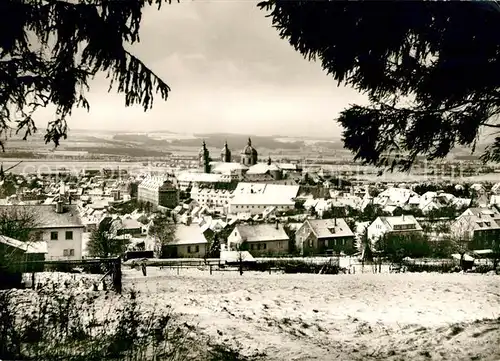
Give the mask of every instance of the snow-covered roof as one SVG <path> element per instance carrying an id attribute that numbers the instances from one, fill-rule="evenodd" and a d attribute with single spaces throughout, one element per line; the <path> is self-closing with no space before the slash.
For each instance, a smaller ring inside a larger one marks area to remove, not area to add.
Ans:
<path id="1" fill-rule="evenodd" d="M 231 202 L 234 205 L 293 205 L 298 194 L 300 186 L 257 183 L 252 183 L 240 182 L 233 194 L 233 198 Z"/>
<path id="2" fill-rule="evenodd" d="M 388 231 L 392 231 L 411 230 L 413 231 L 418 230 L 422 230 L 420 225 L 413 215 L 403 215 L 402 216 L 384 217 L 379 217 L 382 222 L 386 225 Z"/>
<path id="3" fill-rule="evenodd" d="M 231 174 L 232 172 L 239 171 L 244 171 L 249 170 L 247 166 L 237 162 L 211 162 L 210 164 L 212 168 L 212 173 Z"/>
<path id="4" fill-rule="evenodd" d="M 203 234 L 202 228 L 195 224 L 187 225 L 177 224 L 175 231 L 174 241 L 169 244 L 174 245 L 181 245 L 200 244 L 204 244 L 208 242 Z"/>
<path id="5" fill-rule="evenodd" d="M 8 246 L 19 249 L 23 250 L 26 254 L 41 253 L 47 253 L 47 242 L 38 242 L 28 243 L 17 240 L 13 238 L 2 235 L 0 235 L 0 242 Z"/>
<path id="6" fill-rule="evenodd" d="M 148 176 L 140 183 L 139 187 L 146 189 L 154 190 L 158 190 L 161 187 L 167 182 L 170 180 L 167 176 Z"/>
<path id="7" fill-rule="evenodd" d="M 418 197 L 418 194 L 410 189 L 392 187 L 387 189 L 382 192 L 374 199 L 374 203 L 384 206 L 387 205 L 393 205 L 402 206 L 408 203 L 409 199 L 412 198 Z"/>
<path id="8" fill-rule="evenodd" d="M 314 220 L 310 219 L 306 220 L 315 235 L 319 239 L 323 238 L 338 237 L 345 237 L 354 236 L 353 232 L 349 227 L 344 219 L 340 218 L 334 219 L 324 219 Z"/>
<path id="9" fill-rule="evenodd" d="M 255 225 L 240 225 L 236 226 L 235 230 L 243 240 L 248 242 L 271 241 L 287 240 L 289 239 L 281 224 L 259 224 Z"/>
<path id="10" fill-rule="evenodd" d="M 182 172 L 177 175 L 177 180 L 181 182 L 208 183 L 227 182 L 231 182 L 231 177 L 224 174 L 204 173 L 186 172 Z"/>

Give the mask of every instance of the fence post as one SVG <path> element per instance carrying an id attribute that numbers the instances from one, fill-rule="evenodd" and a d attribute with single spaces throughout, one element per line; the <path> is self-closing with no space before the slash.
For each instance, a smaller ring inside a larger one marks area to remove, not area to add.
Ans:
<path id="1" fill-rule="evenodd" d="M 122 280 L 121 263 L 121 259 L 122 258 L 118 257 L 117 258 L 113 263 L 114 267 L 113 268 L 113 285 L 115 289 L 116 292 L 120 294 L 122 293 Z"/>
<path id="2" fill-rule="evenodd" d="M 210 275 L 212 275 L 212 265 L 210 264 L 209 268 L 210 266 Z"/>

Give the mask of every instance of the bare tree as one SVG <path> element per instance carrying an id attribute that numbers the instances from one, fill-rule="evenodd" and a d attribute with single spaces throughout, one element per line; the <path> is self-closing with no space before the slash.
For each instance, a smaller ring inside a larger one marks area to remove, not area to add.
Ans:
<path id="1" fill-rule="evenodd" d="M 464 266 L 464 259 L 465 255 L 469 248 L 469 246 L 473 239 L 474 235 L 474 227 L 471 216 L 460 216 L 453 224 L 451 227 L 450 239 L 452 250 L 460 255 L 460 265 L 462 269 Z"/>
<path id="2" fill-rule="evenodd" d="M 173 242 L 175 238 L 176 225 L 170 217 L 159 212 L 153 219 L 150 225 L 148 232 L 149 235 L 155 239 L 155 245 L 156 253 L 162 257 L 163 253 L 164 247 Z"/>
<path id="3" fill-rule="evenodd" d="M 243 273 L 243 264 L 245 260 L 245 252 L 249 251 L 248 250 L 248 244 L 245 240 L 243 241 L 237 245 L 237 259 L 239 266 L 239 270 L 241 276 Z"/>
<path id="4" fill-rule="evenodd" d="M 41 233 L 38 229 L 39 223 L 39 214 L 29 207 L 21 206 L 2 206 L 0 209 L 0 236 L 8 237 L 22 242 L 27 246 L 41 240 Z M 0 268 L 14 262 L 22 261 L 24 253 L 15 247 L 2 247 L 0 249 Z"/>

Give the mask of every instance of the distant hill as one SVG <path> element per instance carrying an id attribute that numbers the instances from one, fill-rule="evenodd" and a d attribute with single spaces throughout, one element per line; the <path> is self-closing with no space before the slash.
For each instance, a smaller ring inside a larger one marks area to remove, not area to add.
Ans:
<path id="1" fill-rule="evenodd" d="M 202 139 L 205 141 L 208 147 L 222 148 L 227 140 L 230 149 L 235 150 L 243 149 L 247 144 L 249 136 L 236 134 L 194 134 L 199 139 L 189 139 L 175 140 L 171 141 L 171 146 L 195 146 L 200 147 Z M 304 141 L 300 141 L 282 142 L 273 137 L 254 136 L 250 136 L 253 146 L 257 149 L 261 148 L 270 149 L 284 149 L 288 150 L 293 149 L 297 150 L 303 148 L 305 145 Z"/>

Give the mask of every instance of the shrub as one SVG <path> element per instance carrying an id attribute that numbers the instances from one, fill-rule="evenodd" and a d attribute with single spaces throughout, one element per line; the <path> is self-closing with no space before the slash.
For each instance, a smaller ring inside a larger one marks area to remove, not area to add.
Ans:
<path id="1" fill-rule="evenodd" d="M 90 360 L 178 360 L 187 359 L 194 349 L 185 327 L 177 323 L 169 309 L 161 314 L 141 309 L 136 293 L 132 292 L 124 296 L 116 296 L 113 310 L 103 310 L 103 305 L 99 306 L 97 300 L 104 292 L 76 292 L 64 291 L 48 286 L 36 291 L 4 291 L 0 293 L 0 359 L 61 360 L 77 361 Z M 107 304 L 109 295 L 105 295 Z"/>

